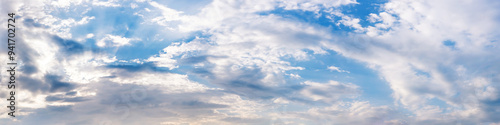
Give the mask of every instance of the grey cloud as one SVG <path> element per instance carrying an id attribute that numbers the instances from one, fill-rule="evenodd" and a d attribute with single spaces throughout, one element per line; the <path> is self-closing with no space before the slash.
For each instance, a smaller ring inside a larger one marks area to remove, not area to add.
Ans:
<path id="1" fill-rule="evenodd" d="M 66 82 L 62 82 L 61 80 L 62 78 L 61 76 L 53 75 L 48 74 L 47 76 L 46 74 L 44 78 L 45 82 L 46 83 L 47 83 L 49 87 L 49 91 L 51 92 L 62 91 L 69 91 L 75 88 L 76 86 L 74 84 Z"/>
<path id="2" fill-rule="evenodd" d="M 56 44 L 57 43 L 61 48 L 61 52 L 59 53 L 68 54 L 78 54 L 83 52 L 84 50 L 84 46 L 81 44 L 75 41 L 71 40 L 67 40 L 62 38 L 58 36 L 53 36 L 52 38 Z"/>
<path id="3" fill-rule="evenodd" d="M 129 84 L 121 84 L 108 81 L 101 81 L 98 83 L 94 83 L 90 86 L 97 90 L 96 96 L 88 97 L 76 97 L 64 98 L 64 95 L 49 96 L 45 99 L 49 102 L 57 101 L 68 102 L 77 102 L 73 106 L 50 106 L 46 108 L 36 109 L 33 114 L 27 115 L 30 117 L 25 117 L 21 119 L 21 123 L 26 124 L 32 124 L 38 119 L 44 119 L 37 124 L 43 124 L 47 123 L 56 124 L 99 124 L 103 123 L 124 124 L 154 124 L 167 121 L 183 121 L 183 119 L 192 119 L 191 122 L 196 121 L 208 116 L 214 117 L 216 119 L 223 119 L 227 117 L 213 112 L 216 109 L 224 110 L 231 109 L 231 105 L 214 104 L 206 101 L 209 98 L 222 96 L 225 92 L 216 90 L 203 92 L 170 94 L 164 93 L 156 86 L 149 86 Z M 226 122 L 247 123 L 252 123 L 252 120 L 248 121 L 243 120 L 233 121 L 229 120 Z M 231 117 L 231 119 L 238 119 L 238 117 Z M 133 119 L 142 119 L 138 121 Z"/>
<path id="4" fill-rule="evenodd" d="M 24 19 L 23 23 L 25 26 L 33 28 L 33 27 L 40 28 L 42 27 L 42 24 L 37 23 L 32 19 Z"/>
<path id="5" fill-rule="evenodd" d="M 82 97 L 68 97 L 52 96 L 47 96 L 45 99 L 46 101 L 51 102 L 55 101 L 68 102 L 80 102 L 84 101 L 89 100 L 89 99 Z"/>
<path id="6" fill-rule="evenodd" d="M 105 66 L 106 68 L 115 69 L 122 69 L 129 72 L 149 71 L 162 72 L 169 72 L 171 71 L 167 69 L 162 67 L 158 67 L 152 63 L 148 62 L 147 63 L 139 64 L 121 64 L 123 65 L 117 64 L 112 64 Z"/>

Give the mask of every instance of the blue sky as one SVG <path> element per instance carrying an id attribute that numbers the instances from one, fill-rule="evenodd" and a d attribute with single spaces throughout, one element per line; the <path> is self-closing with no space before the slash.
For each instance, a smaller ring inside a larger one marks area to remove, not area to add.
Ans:
<path id="1" fill-rule="evenodd" d="M 363 124 L 472 124 L 496 125 L 500 123 L 498 103 L 500 99 L 499 50 L 500 2 L 489 0 L 470 1 L 434 0 L 415 1 L 411 0 L 216 0 L 176 1 L 133 0 L 117 1 L 84 0 L 68 1 L 28 0 L 24 1 L 7 1 L 0 10 L 3 13 L 15 12 L 19 32 L 18 39 L 19 86 L 16 91 L 19 97 L 17 115 L 14 119 L 6 115 L 0 116 L 0 124 L 165 124 L 169 125 L 254 124 L 336 124 L 340 125 Z M 6 45 L 2 44 L 1 58 L 7 57 Z M 6 83 L 8 74 L 1 72 L 1 81 Z M 1 97 L 8 98 L 4 92 Z M 7 105 L 6 100 L 0 104 Z M 1 87 L 2 92 L 8 89 Z"/>

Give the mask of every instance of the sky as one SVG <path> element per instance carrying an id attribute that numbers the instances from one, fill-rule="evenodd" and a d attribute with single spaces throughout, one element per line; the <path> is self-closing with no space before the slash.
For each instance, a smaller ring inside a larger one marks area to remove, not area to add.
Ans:
<path id="1" fill-rule="evenodd" d="M 125 125 L 148 124 L 175 125 L 222 125 L 237 124 L 260 125 L 354 125 L 418 125 L 423 124 L 500 125 L 500 1 L 496 0 L 193 0 L 186 1 L 170 0 L 104 0 L 4 0 L 0 6 L 0 30 L 7 31 L 9 13 L 15 13 L 16 38 L 16 117 L 9 116 L 8 101 L 0 101 L 0 124 L 103 125 Z M 9 81 L 7 43 L 0 44 L 1 77 L 0 98 L 5 99 L 10 97 L 7 85 Z M 8 37 L 5 31 L 0 37 L 5 41 Z"/>

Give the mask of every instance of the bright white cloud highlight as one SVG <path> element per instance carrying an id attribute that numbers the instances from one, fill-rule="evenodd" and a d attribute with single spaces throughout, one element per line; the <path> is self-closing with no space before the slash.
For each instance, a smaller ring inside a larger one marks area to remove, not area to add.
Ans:
<path id="1" fill-rule="evenodd" d="M 327 70 L 334 71 L 342 73 L 343 72 L 349 73 L 351 72 L 344 70 L 342 70 L 338 67 L 334 66 L 330 66 L 326 68 L 329 69 Z"/>

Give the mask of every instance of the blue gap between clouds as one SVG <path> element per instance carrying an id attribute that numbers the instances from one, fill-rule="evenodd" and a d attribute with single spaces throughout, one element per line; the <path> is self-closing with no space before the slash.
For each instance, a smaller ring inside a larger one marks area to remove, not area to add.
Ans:
<path id="1" fill-rule="evenodd" d="M 297 21 L 309 24 L 315 26 L 329 27 L 331 30 L 335 30 L 335 31 L 339 30 L 351 32 L 355 30 L 353 28 L 347 27 L 343 25 L 339 25 L 337 26 L 335 22 L 331 22 L 333 21 L 326 16 L 330 14 L 320 11 L 319 14 L 321 16 L 316 16 L 319 15 L 315 13 L 310 11 L 294 10 L 286 10 L 283 8 L 276 8 L 278 9 L 258 13 L 258 14 L 263 15 L 276 15 L 281 17 L 285 20 L 293 21 Z M 336 16 L 332 17 L 334 21 L 337 21 L 341 19 L 340 17 L 334 17 Z"/>
<path id="2" fill-rule="evenodd" d="M 392 105 L 394 100 L 391 96 L 392 91 L 389 87 L 387 82 L 383 80 L 378 76 L 376 71 L 368 68 L 365 64 L 355 60 L 344 57 L 331 50 L 327 50 L 328 54 L 320 55 L 322 54 L 313 54 L 313 51 L 308 50 L 304 50 L 311 56 L 310 60 L 305 61 L 295 60 L 292 58 L 285 58 L 282 60 L 290 62 L 292 66 L 297 66 L 306 68 L 303 70 L 298 70 L 288 71 L 289 73 L 298 74 L 303 78 L 300 81 L 310 80 L 309 81 L 325 83 L 331 80 L 336 81 L 343 83 L 352 83 L 359 86 L 362 92 L 360 99 L 370 101 L 371 104 L 378 105 Z M 339 69 L 348 71 L 351 73 L 332 71 L 326 68 L 329 66 L 334 66 L 339 67 Z M 292 81 L 297 81 L 294 79 L 288 79 Z"/>
<path id="3" fill-rule="evenodd" d="M 334 16 L 324 12 L 324 8 L 317 14 L 311 11 L 293 10 L 286 10 L 283 8 L 277 8 L 270 11 L 264 11 L 257 14 L 264 15 L 275 15 L 280 16 L 286 20 L 298 21 L 306 23 L 313 25 L 317 25 L 331 28 L 331 30 L 336 31 L 354 32 L 356 30 L 348 26 L 340 25 L 336 25 L 337 21 L 341 20 L 341 17 Z M 376 14 L 380 12 L 380 6 L 388 1 L 386 0 L 357 0 L 358 4 L 353 4 L 339 7 L 334 9 L 340 9 L 343 14 L 356 18 L 360 19 L 359 24 L 363 27 L 371 26 L 375 24 L 370 22 L 369 23 L 368 18 L 370 13 Z M 331 16 L 332 19 L 327 18 L 327 16 Z M 316 16 L 319 14 L 321 16 Z"/>
<path id="4" fill-rule="evenodd" d="M 443 41 L 443 45 L 450 48 L 451 49 L 455 49 L 456 42 L 455 41 L 447 40 L 445 41 Z"/>
<path id="5" fill-rule="evenodd" d="M 370 13 L 378 14 L 380 11 L 380 6 L 389 1 L 387 0 L 356 0 L 359 4 L 352 5 L 342 6 L 339 8 L 341 9 L 343 14 L 352 16 L 353 17 L 360 19 L 360 20 L 359 24 L 363 27 L 374 25 L 374 24 L 369 22 L 368 19 Z"/>

